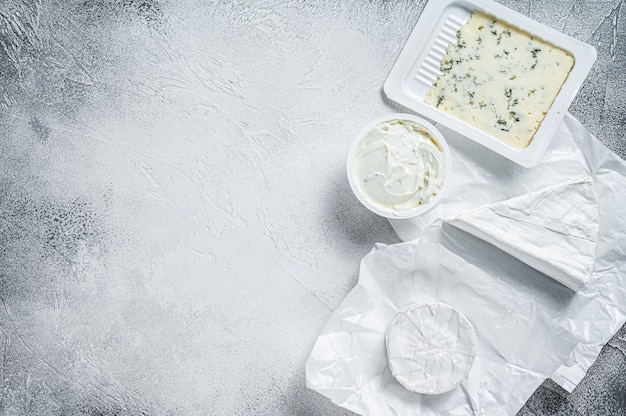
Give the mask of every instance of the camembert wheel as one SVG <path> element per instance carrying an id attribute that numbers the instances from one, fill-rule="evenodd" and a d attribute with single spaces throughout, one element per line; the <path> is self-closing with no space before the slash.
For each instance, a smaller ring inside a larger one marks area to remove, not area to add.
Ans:
<path id="1" fill-rule="evenodd" d="M 387 329 L 386 340 L 388 363 L 392 374 L 405 388 L 413 392 L 432 395 L 450 391 L 467 378 L 475 358 L 475 331 L 465 316 L 455 309 L 443 303 L 415 304 L 396 315 Z"/>

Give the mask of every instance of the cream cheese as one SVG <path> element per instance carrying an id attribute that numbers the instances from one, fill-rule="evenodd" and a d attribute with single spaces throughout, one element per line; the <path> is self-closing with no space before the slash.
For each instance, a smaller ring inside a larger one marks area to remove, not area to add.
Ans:
<path id="1" fill-rule="evenodd" d="M 394 119 L 382 122 L 371 129 L 361 140 L 354 155 L 354 174 L 361 192 L 369 201 L 385 210 L 401 215 L 431 201 L 442 190 L 446 174 L 445 157 L 442 146 L 427 129 L 414 121 Z"/>

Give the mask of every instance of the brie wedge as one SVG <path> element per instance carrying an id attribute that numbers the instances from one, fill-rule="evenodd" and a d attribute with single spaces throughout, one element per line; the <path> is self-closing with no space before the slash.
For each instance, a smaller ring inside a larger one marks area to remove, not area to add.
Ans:
<path id="1" fill-rule="evenodd" d="M 450 391 L 467 378 L 475 358 L 475 332 L 469 321 L 457 310 L 443 303 L 415 305 L 397 314 L 389 326 L 386 335 L 386 343 L 389 368 L 399 383 L 412 392 L 432 395 Z"/>
<path id="2" fill-rule="evenodd" d="M 469 211 L 445 222 L 488 242 L 514 257 L 575 291 L 585 287 L 592 275 L 599 232 L 598 204 L 592 178 L 584 177 Z"/>

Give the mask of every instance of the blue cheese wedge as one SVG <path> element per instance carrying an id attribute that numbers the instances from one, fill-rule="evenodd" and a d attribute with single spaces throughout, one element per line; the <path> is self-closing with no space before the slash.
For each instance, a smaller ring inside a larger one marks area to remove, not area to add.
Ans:
<path id="1" fill-rule="evenodd" d="M 523 262 L 575 291 L 583 289 L 592 276 L 599 236 L 599 222 L 597 197 L 592 178 L 583 177 L 466 212 L 445 221 L 450 224 L 488 242 Z"/>
<path id="2" fill-rule="evenodd" d="M 442 74 L 436 79 L 433 89 L 426 95 L 425 102 L 459 119 L 516 149 L 522 149 L 528 146 L 573 67 L 574 59 L 570 54 L 544 41 L 481 12 L 474 12 L 468 22 L 457 33 L 458 42 L 449 46 L 441 62 Z"/>
<path id="3" fill-rule="evenodd" d="M 473 326 L 461 312 L 446 304 L 438 302 L 414 305 L 398 313 L 389 325 L 386 335 L 387 354 L 390 371 L 400 384 L 412 392 L 432 395 L 450 391 L 467 378 L 475 359 L 476 349 L 476 338 Z"/>

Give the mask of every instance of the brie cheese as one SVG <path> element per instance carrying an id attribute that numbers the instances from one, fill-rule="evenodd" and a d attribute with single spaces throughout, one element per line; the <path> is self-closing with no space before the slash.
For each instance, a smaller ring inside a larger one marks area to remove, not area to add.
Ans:
<path id="1" fill-rule="evenodd" d="M 439 394 L 452 390 L 467 378 L 475 358 L 475 332 L 469 321 L 457 310 L 443 303 L 415 305 L 397 314 L 389 326 L 386 335 L 388 363 L 392 374 L 405 388 L 413 392 L 425 394 Z"/>
<path id="2" fill-rule="evenodd" d="M 469 211 L 445 222 L 488 242 L 523 262 L 575 291 L 585 287 L 592 275 L 599 232 L 598 204 L 592 178 L 584 177 Z"/>

